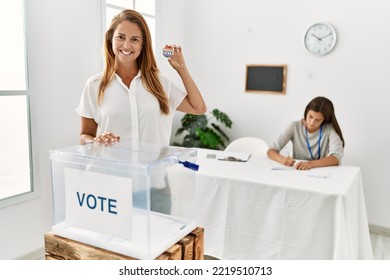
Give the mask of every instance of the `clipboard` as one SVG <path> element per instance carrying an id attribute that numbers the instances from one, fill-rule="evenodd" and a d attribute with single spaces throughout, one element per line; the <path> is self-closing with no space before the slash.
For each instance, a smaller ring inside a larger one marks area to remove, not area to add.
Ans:
<path id="1" fill-rule="evenodd" d="M 224 152 L 222 155 L 218 156 L 218 160 L 236 162 L 247 162 L 251 156 L 251 154 L 249 153 L 244 153 L 228 152 Z"/>

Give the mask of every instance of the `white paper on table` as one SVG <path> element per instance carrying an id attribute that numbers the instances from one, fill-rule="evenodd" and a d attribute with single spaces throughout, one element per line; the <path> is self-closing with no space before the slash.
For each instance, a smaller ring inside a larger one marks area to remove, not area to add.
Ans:
<path id="1" fill-rule="evenodd" d="M 308 176 L 322 178 L 326 178 L 330 177 L 331 173 L 330 171 L 326 170 L 314 169 L 312 169 L 306 172 L 307 177 Z"/>
<path id="2" fill-rule="evenodd" d="M 293 171 L 297 169 L 293 166 L 287 166 L 281 165 L 279 166 L 275 166 L 271 167 L 271 170 L 288 170 Z"/>
<path id="3" fill-rule="evenodd" d="M 294 161 L 295 161 L 293 166 L 286 166 L 274 161 L 273 160 L 273 164 L 271 164 L 271 170 L 288 170 L 292 171 L 293 170 L 297 170 L 296 167 L 299 162 L 304 162 L 307 160 L 302 160 L 294 159 Z"/>
<path id="4" fill-rule="evenodd" d="M 280 163 L 276 161 L 269 159 L 268 158 L 267 163 L 268 165 L 271 170 L 282 170 L 293 171 L 297 169 L 293 166 L 287 166 L 283 165 Z"/>

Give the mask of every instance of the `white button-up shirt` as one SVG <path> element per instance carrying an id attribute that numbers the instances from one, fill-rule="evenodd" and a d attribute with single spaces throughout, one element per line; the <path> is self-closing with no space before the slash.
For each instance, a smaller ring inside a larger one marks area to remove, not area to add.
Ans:
<path id="1" fill-rule="evenodd" d="M 121 137 L 121 140 L 132 141 L 134 144 L 139 142 L 157 144 L 161 146 L 165 146 L 169 145 L 171 135 L 173 115 L 176 109 L 185 97 L 186 93 L 174 85 L 171 81 L 160 74 L 160 80 L 169 100 L 170 111 L 168 115 L 161 114 L 160 107 L 157 98 L 147 91 L 142 82 L 141 77 L 140 71 L 137 76 L 132 81 L 129 88 L 124 84 L 117 74 L 105 90 L 104 98 L 98 107 L 98 92 L 102 74 L 96 75 L 88 79 L 79 104 L 76 111 L 79 115 L 88 118 L 94 119 L 98 126 L 97 136 L 106 131 Z"/>

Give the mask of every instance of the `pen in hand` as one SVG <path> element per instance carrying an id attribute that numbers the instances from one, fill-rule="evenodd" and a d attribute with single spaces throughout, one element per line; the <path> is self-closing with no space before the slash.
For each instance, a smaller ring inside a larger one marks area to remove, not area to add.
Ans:
<path id="1" fill-rule="evenodd" d="M 292 166 L 293 166 L 295 161 L 290 154 L 290 152 L 291 151 L 287 150 L 287 157 L 286 162 L 287 164 L 285 165 Z"/>

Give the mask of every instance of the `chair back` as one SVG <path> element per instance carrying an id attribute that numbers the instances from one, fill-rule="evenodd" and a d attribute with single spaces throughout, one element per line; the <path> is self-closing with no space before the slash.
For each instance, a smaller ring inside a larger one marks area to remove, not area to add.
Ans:
<path id="1" fill-rule="evenodd" d="M 230 143 L 225 149 L 225 151 L 234 152 L 249 153 L 253 155 L 267 156 L 268 144 L 262 139 L 254 137 L 243 137 L 235 140 Z"/>

